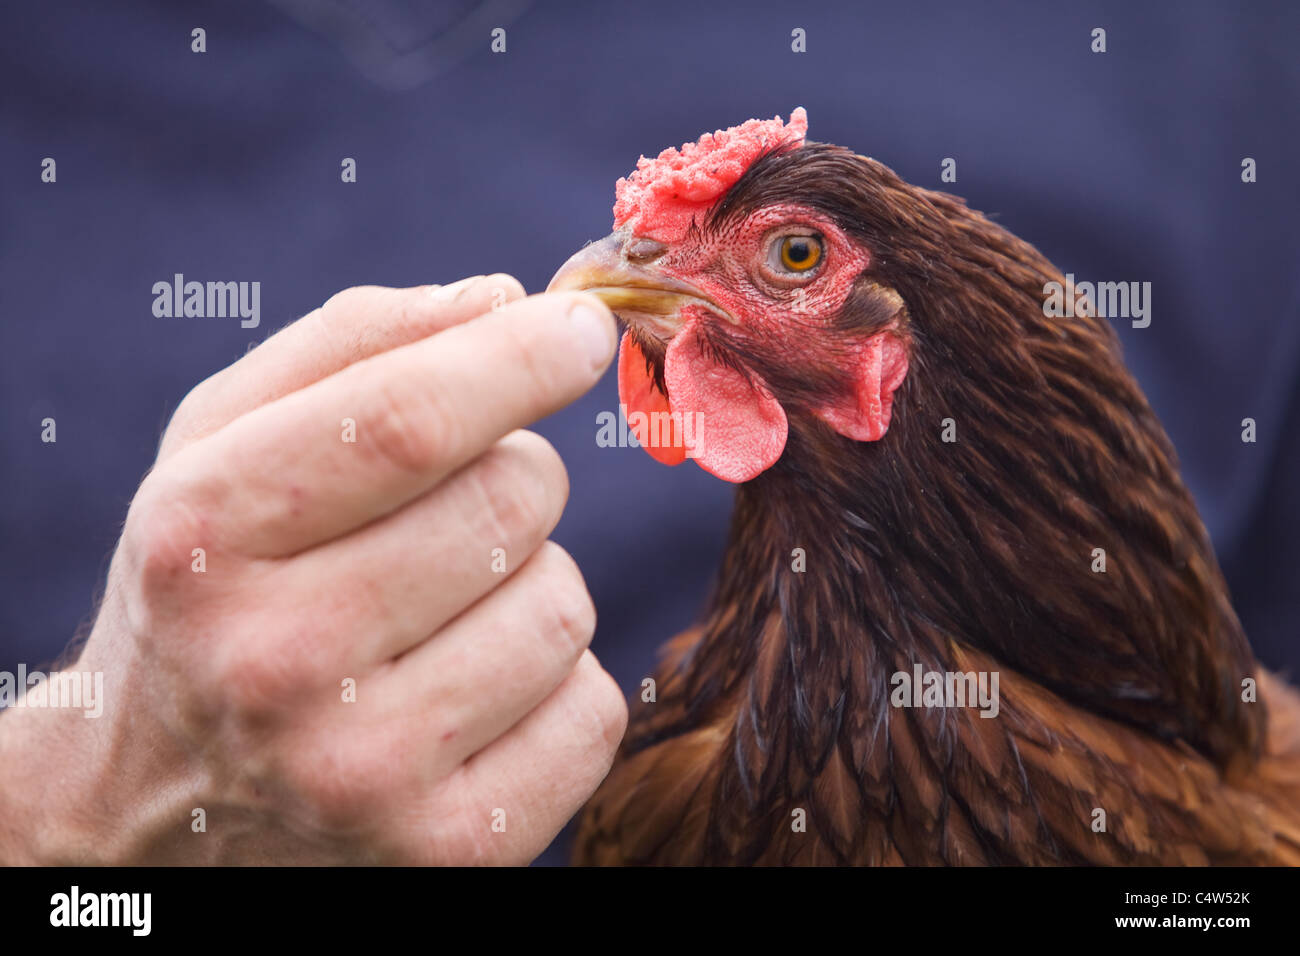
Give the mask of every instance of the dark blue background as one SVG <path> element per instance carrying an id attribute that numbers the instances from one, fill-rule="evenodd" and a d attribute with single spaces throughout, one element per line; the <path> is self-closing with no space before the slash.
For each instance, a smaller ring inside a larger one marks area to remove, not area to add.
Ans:
<path id="1" fill-rule="evenodd" d="M 345 285 L 407 286 L 503 269 L 537 292 L 572 250 L 609 230 L 614 183 L 638 158 L 718 127 L 807 106 L 811 138 L 843 144 L 888 163 L 910 182 L 960 193 L 1082 279 L 1152 282 L 1153 324 L 1143 331 L 1119 323 L 1127 357 L 1176 444 L 1259 658 L 1275 668 L 1295 668 L 1300 545 L 1299 234 L 1300 60 L 1300 9 L 1289 3 L 1074 4 L 1054 12 L 1037 3 L 839 4 L 566 3 L 315 3 L 98 3 L 8 3 L 0 30 L 0 516 L 0 668 L 49 660 L 87 616 L 126 508 L 170 412 L 191 386 Z M 574 495 L 556 537 L 582 564 L 600 614 L 595 650 L 628 690 L 650 669 L 658 643 L 689 623 L 704 599 L 723 541 L 731 488 L 690 465 L 667 470 L 638 450 L 596 447 L 596 413 L 617 407 L 613 372 L 587 398 L 539 425 L 568 461 Z M 194 279 L 262 282 L 262 327 L 244 331 L 236 319 L 157 319 L 150 286 L 179 272 Z M 342 157 L 357 158 L 359 182 L 340 183 Z M 958 182 L 939 184 L 942 158 L 957 158 Z M 507 53 L 489 52 L 489 30 L 507 28 Z M 208 53 L 190 53 L 190 29 L 207 29 Z M 1090 53 L 1090 31 L 1108 29 L 1108 53 Z M 41 443 L 39 422 L 57 418 L 58 444 Z M 1258 443 L 1240 442 L 1241 418 L 1258 420 Z M 58 184 L 40 182 L 40 161 L 57 159 Z M 1241 183 L 1240 161 L 1257 159 L 1259 182 Z M 807 30 L 807 54 L 790 52 L 792 28 Z"/>

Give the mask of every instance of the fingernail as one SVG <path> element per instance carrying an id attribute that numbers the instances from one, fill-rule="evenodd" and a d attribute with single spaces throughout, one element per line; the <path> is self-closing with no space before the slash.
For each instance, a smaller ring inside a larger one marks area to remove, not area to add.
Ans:
<path id="1" fill-rule="evenodd" d="M 433 286 L 430 290 L 430 297 L 436 302 L 452 302 L 466 289 L 485 277 L 481 275 L 475 275 L 444 286 Z"/>
<path id="2" fill-rule="evenodd" d="M 578 331 L 594 369 L 603 368 L 611 358 L 614 347 L 614 329 L 611 315 L 603 305 L 596 305 L 592 299 L 585 297 L 578 299 L 570 309 L 568 314 L 571 322 Z"/>

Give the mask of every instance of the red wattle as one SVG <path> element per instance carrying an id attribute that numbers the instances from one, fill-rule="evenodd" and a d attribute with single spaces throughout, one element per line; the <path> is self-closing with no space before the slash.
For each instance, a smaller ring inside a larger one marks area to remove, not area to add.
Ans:
<path id="1" fill-rule="evenodd" d="M 685 448 L 681 442 L 651 445 L 651 437 L 658 438 L 668 434 L 676 435 L 678 430 L 671 428 L 660 428 L 657 435 L 651 435 L 651 423 L 665 421 L 654 419 L 656 414 L 667 416 L 671 414 L 669 399 L 655 387 L 654 378 L 647 372 L 647 359 L 629 333 L 624 333 L 621 341 L 618 366 L 618 384 L 620 401 L 624 407 L 630 429 L 647 453 L 663 464 L 674 466 L 679 464 L 685 459 Z"/>

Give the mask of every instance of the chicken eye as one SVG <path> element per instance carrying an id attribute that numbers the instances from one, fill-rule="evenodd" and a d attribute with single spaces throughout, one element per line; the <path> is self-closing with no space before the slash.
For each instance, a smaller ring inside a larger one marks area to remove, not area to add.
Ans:
<path id="1" fill-rule="evenodd" d="M 821 260 L 823 252 L 820 237 L 809 235 L 792 235 L 781 238 L 778 247 L 780 263 L 786 272 L 805 273 L 816 267 Z"/>

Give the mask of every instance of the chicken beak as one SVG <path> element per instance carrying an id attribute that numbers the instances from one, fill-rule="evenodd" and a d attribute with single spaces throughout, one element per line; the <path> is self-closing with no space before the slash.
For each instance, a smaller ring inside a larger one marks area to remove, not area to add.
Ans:
<path id="1" fill-rule="evenodd" d="M 546 291 L 585 291 L 596 295 L 627 324 L 640 327 L 662 339 L 670 339 L 685 323 L 680 311 L 687 305 L 698 305 L 735 324 L 735 318 L 696 286 L 665 274 L 652 264 L 668 249 L 660 242 L 635 236 L 624 229 L 587 245 L 568 260 L 550 281 Z"/>

